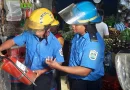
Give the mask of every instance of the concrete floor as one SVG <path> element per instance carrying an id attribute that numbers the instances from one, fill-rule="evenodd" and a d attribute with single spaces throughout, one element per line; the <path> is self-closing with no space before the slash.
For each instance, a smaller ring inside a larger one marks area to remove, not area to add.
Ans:
<path id="1" fill-rule="evenodd" d="M 66 83 L 66 76 L 61 76 L 61 90 L 69 90 Z"/>

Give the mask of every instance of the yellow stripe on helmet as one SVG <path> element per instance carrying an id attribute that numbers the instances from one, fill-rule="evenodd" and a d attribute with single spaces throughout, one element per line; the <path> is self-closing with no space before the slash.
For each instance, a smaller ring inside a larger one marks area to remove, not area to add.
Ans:
<path id="1" fill-rule="evenodd" d="M 97 17 L 96 15 L 95 17 L 85 20 L 78 20 L 79 23 L 87 23 L 96 19 Z"/>

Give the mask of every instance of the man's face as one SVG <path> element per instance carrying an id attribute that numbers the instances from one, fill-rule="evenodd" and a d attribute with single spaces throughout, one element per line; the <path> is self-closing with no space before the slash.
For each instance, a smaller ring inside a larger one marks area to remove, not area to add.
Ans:
<path id="1" fill-rule="evenodd" d="M 43 36 L 45 32 L 44 30 L 40 31 L 36 31 L 35 35 L 39 37 L 39 38 L 43 38 Z"/>
<path id="2" fill-rule="evenodd" d="M 72 28 L 75 34 L 76 33 L 83 34 L 81 33 L 85 32 L 85 28 L 84 25 L 72 25 Z"/>
<path id="3" fill-rule="evenodd" d="M 57 31 L 57 26 L 52 26 L 50 29 L 50 30 L 52 33 L 56 33 Z"/>
<path id="4" fill-rule="evenodd" d="M 45 30 L 30 30 L 32 34 L 33 34 L 40 38 L 43 38 L 43 36 L 45 32 Z"/>

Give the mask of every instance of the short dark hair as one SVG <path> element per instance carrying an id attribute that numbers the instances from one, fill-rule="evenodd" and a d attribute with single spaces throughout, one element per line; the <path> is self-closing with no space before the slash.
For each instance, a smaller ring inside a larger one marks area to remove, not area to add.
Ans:
<path id="1" fill-rule="evenodd" d="M 100 16 L 104 16 L 104 11 L 100 9 L 99 8 L 98 12 Z"/>

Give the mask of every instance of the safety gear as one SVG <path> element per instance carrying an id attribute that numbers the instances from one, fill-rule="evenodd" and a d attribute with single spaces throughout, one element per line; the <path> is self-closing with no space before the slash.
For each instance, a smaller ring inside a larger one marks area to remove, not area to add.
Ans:
<path id="1" fill-rule="evenodd" d="M 56 20 L 50 25 L 53 26 L 58 26 L 59 25 L 59 21 L 57 20 Z"/>
<path id="2" fill-rule="evenodd" d="M 40 8 L 35 10 L 34 10 L 30 16 L 27 22 L 25 23 L 27 23 L 27 27 L 31 29 L 38 30 L 45 29 L 46 26 L 51 25 L 51 22 L 52 24 L 55 20 L 53 14 L 51 13 L 52 12 L 45 8 Z"/>
<path id="3" fill-rule="evenodd" d="M 17 58 L 13 57 L 8 58 L 4 57 L 2 61 L 2 67 L 1 65 L 2 70 L 6 71 L 8 73 L 14 77 L 16 78 L 23 83 L 27 85 L 31 85 L 32 84 L 37 85 L 34 83 L 36 78 L 36 74 L 28 68 L 22 64 L 22 63 L 17 60 Z"/>
<path id="4" fill-rule="evenodd" d="M 102 19 L 101 18 L 97 11 L 96 7 L 90 2 L 89 1 L 85 1 L 80 3 L 74 4 L 74 3 L 70 5 L 64 9 L 59 12 L 59 15 L 64 19 L 67 24 L 80 24 L 85 25 L 90 24 L 97 23 L 101 22 Z"/>

